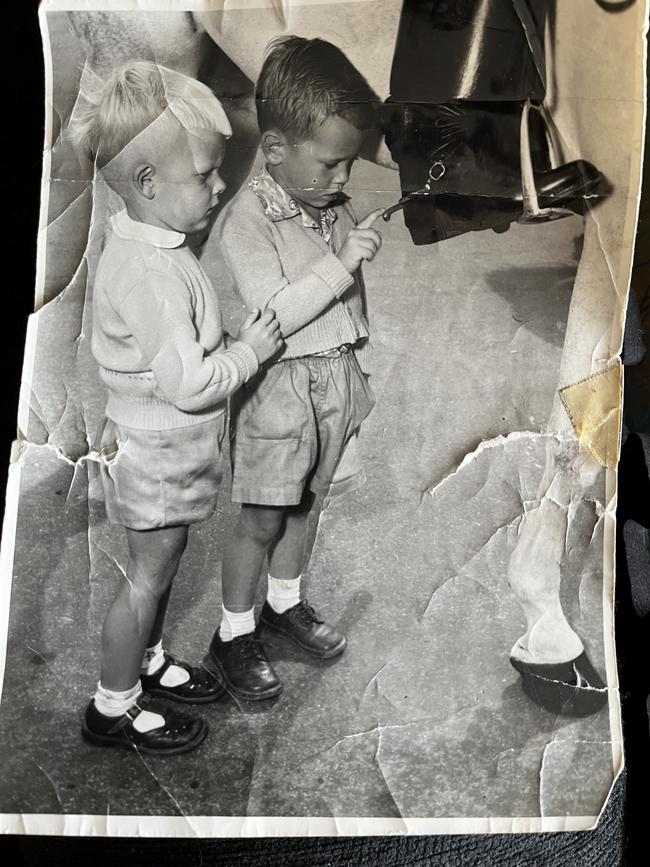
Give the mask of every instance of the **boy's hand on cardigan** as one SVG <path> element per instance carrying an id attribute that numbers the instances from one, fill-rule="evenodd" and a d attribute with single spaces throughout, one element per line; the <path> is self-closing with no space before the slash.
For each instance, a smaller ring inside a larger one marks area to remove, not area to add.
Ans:
<path id="1" fill-rule="evenodd" d="M 280 325 L 273 310 L 268 309 L 261 313 L 257 308 L 248 315 L 239 332 L 238 339 L 249 344 L 253 349 L 260 364 L 272 357 L 284 344 L 280 331 Z"/>
<path id="2" fill-rule="evenodd" d="M 382 238 L 380 233 L 372 227 L 374 223 L 384 211 L 384 207 L 373 211 L 362 220 L 348 234 L 338 254 L 338 258 L 347 270 L 352 273 L 357 270 L 363 261 L 370 261 L 374 258 L 382 243 Z"/>

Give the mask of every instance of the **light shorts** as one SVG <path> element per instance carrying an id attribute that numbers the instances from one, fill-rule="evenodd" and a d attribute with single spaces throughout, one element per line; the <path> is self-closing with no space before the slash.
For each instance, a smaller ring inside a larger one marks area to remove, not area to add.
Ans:
<path id="1" fill-rule="evenodd" d="M 226 413 L 219 417 L 194 425 L 160 431 L 127 428 L 107 419 L 100 439 L 100 468 L 105 498 L 106 513 L 110 522 L 138 530 L 145 530 L 196 523 L 208 518 L 216 507 L 218 490 L 222 477 L 221 446 L 225 432 Z"/>
<path id="2" fill-rule="evenodd" d="M 374 406 L 374 397 L 366 376 L 361 370 L 354 352 L 344 350 L 333 356 L 309 356 L 281 361 L 264 368 L 231 398 L 231 459 L 234 464 L 231 497 L 234 502 L 264 505 L 289 506 L 299 504 L 306 489 L 323 496 L 341 493 L 358 488 L 366 480 L 356 443 L 359 427 Z"/>

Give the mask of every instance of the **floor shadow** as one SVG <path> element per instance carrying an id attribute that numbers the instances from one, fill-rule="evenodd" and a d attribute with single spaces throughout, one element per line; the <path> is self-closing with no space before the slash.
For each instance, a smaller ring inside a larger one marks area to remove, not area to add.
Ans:
<path id="1" fill-rule="evenodd" d="M 490 289 L 508 302 L 511 308 L 513 318 L 521 327 L 550 344 L 559 347 L 563 347 L 566 324 L 576 272 L 576 266 L 567 266 L 517 268 L 513 267 L 495 270 L 487 274 L 485 280 Z M 557 327 L 560 321 L 562 327 Z"/>

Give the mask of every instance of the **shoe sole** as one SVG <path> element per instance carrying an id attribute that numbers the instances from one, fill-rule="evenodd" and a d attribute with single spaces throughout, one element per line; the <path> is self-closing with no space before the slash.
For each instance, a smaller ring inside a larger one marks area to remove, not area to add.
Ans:
<path id="1" fill-rule="evenodd" d="M 317 651 L 311 647 L 302 643 L 288 631 L 268 622 L 265 618 L 260 618 L 260 622 L 267 628 L 274 632 L 282 635 L 287 638 L 302 649 L 315 657 L 326 659 L 335 657 L 341 654 L 345 649 L 347 642 L 344 636 L 337 645 L 326 651 Z"/>
<path id="2" fill-rule="evenodd" d="M 226 691 L 234 697 L 249 701 L 261 701 L 274 698 L 280 695 L 283 690 L 283 686 L 281 683 L 263 693 L 250 693 L 232 685 L 225 673 L 219 661 L 209 653 L 204 659 L 202 665 L 213 676 L 217 675 L 224 685 Z"/>
<path id="3" fill-rule="evenodd" d="M 84 723 L 81 730 L 82 736 L 85 741 L 94 746 L 119 748 L 144 754 L 162 756 L 183 754 L 192 750 L 199 746 L 207 736 L 208 730 L 207 724 L 203 721 L 203 726 L 195 738 L 185 744 L 168 749 L 163 749 L 140 746 L 126 739 L 108 735 L 102 735 L 92 731 Z"/>

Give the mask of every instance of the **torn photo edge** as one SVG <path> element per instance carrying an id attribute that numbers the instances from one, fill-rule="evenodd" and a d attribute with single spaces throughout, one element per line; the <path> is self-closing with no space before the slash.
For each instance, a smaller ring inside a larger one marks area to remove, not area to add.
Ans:
<path id="1" fill-rule="evenodd" d="M 338 836 L 508 833 L 587 830 L 597 823 L 599 816 L 467 819 L 411 817 L 401 819 L 345 817 L 159 817 L 39 814 L 4 814 L 0 819 L 3 832 L 46 835 L 164 836 L 177 837 Z M 46 20 L 47 11 L 92 10 L 136 10 L 211 11 L 225 3 L 151 0 L 114 0 L 110 2 L 86 2 L 71 0 L 45 0 L 39 9 L 46 66 L 46 118 L 40 229 L 38 239 L 35 310 L 39 310 L 43 297 L 44 266 L 51 156 L 49 149 L 52 130 L 52 60 Z M 607 468 L 606 473 L 606 505 L 603 560 L 603 605 L 607 682 L 611 691 L 609 709 L 611 733 L 621 733 L 620 706 L 614 644 L 613 601 L 614 586 L 616 470 Z M 20 484 L 22 442 L 19 435 L 12 452 L 7 491 L 0 570 L 0 684 L 3 680 L 11 596 L 12 570 Z M 25 349 L 24 372 L 18 422 L 19 431 L 27 431 L 27 415 L 37 340 L 37 318 L 29 320 Z M 630 185 L 630 202 L 626 219 L 637 224 L 641 167 L 639 160 L 638 177 Z M 612 760 L 617 775 L 623 768 L 622 742 L 612 736 Z M 644 124 L 646 88 L 643 77 Z M 621 304 L 620 315 L 623 320 L 626 311 Z M 632 251 L 628 264 L 631 271 Z"/>

